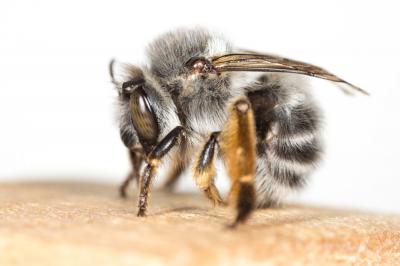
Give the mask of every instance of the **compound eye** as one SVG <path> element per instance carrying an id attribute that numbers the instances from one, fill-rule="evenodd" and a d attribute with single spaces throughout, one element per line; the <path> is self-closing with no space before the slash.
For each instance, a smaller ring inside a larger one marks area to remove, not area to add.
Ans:
<path id="1" fill-rule="evenodd" d="M 159 132 L 157 120 L 149 101 L 146 93 L 142 87 L 138 87 L 132 92 L 130 100 L 130 104 L 132 120 L 133 125 L 135 129 L 138 134 L 139 138 L 143 144 L 148 145 L 152 145 L 156 144 Z"/>

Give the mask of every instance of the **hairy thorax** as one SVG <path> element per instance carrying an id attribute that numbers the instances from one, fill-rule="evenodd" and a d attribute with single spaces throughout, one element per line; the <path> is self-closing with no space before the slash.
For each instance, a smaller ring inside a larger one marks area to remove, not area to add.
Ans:
<path id="1" fill-rule="evenodd" d="M 231 89 L 230 86 L 231 81 L 229 76 L 205 75 L 194 75 L 182 82 L 182 89 L 178 97 L 178 105 L 180 106 L 178 109 L 182 124 L 186 127 L 192 137 L 194 142 L 199 139 L 202 140 L 208 138 L 210 134 L 217 131 L 221 131 L 227 119 L 227 107 L 231 101 L 241 94 Z"/>

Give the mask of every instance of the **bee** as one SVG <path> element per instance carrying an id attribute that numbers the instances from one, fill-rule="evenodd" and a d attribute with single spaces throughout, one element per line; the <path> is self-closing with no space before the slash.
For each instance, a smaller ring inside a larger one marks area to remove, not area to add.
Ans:
<path id="1" fill-rule="evenodd" d="M 302 188 L 320 160 L 323 151 L 320 131 L 321 125 L 321 113 L 304 81 L 304 75 L 333 81 L 344 87 L 367 94 L 367 92 L 317 66 L 274 55 L 257 53 L 237 48 L 224 39 L 205 30 L 205 29 L 178 29 L 163 35 L 151 43 L 147 49 L 148 63 L 140 67 L 112 60 L 109 67 L 112 82 L 118 91 L 119 108 L 118 113 L 121 139 L 129 151 L 133 169 L 120 188 L 120 195 L 125 198 L 127 186 L 136 178 L 140 189 L 138 203 L 138 216 L 146 216 L 150 186 L 161 162 L 169 167 L 165 186 L 170 189 L 184 170 L 190 167 L 196 184 L 215 205 L 225 204 L 214 181 L 217 175 L 216 160 L 222 160 L 232 183 L 226 201 L 235 205 L 237 213 L 232 226 L 244 222 L 255 208 L 276 205 L 289 191 Z"/>

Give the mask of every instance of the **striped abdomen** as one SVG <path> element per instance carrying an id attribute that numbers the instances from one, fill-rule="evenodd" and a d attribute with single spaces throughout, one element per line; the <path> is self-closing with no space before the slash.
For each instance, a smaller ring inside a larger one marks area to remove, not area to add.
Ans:
<path id="1" fill-rule="evenodd" d="M 256 182 L 258 194 L 258 205 L 267 206 L 278 202 L 289 190 L 301 187 L 306 183 L 308 177 L 318 162 L 322 151 L 320 137 L 320 112 L 308 94 L 304 91 L 290 86 L 284 87 L 280 84 L 275 83 L 273 86 L 269 86 L 262 92 L 257 92 L 257 98 L 253 95 L 249 95 L 249 99 L 253 99 L 252 103 L 255 114 L 257 133 L 257 153 L 258 157 L 257 161 Z M 268 106 L 268 102 L 275 101 L 274 107 L 267 110 L 263 107 Z"/>

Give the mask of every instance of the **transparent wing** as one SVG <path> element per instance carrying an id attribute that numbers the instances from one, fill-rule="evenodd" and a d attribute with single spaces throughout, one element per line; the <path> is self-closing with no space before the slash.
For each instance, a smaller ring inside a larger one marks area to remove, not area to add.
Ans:
<path id="1" fill-rule="evenodd" d="M 301 74 L 328 80 L 346 85 L 355 90 L 367 95 L 369 95 L 368 92 L 344 80 L 320 67 L 310 64 L 274 55 L 253 53 L 236 53 L 232 54 L 228 54 L 214 57 L 211 60 L 212 66 L 215 71 L 219 73 L 223 72 L 242 71 L 265 72 L 273 72 L 292 73 Z"/>

